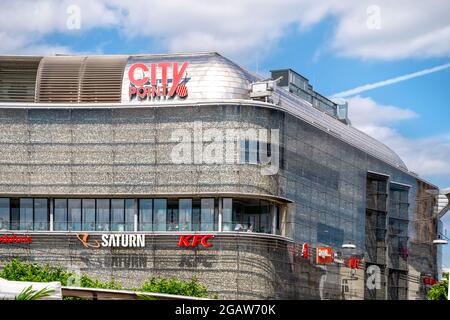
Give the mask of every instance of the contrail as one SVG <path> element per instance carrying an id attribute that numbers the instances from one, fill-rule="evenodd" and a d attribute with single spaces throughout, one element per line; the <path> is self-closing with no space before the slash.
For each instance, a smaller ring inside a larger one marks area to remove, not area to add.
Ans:
<path id="1" fill-rule="evenodd" d="M 339 97 L 343 98 L 373 89 L 385 86 L 403 81 L 414 78 L 422 76 L 428 74 L 440 71 L 445 69 L 450 68 L 450 63 L 449 63 L 420 71 L 401 76 L 386 80 L 378 82 L 357 87 L 356 88 L 341 92 L 333 95 L 333 97 Z"/>

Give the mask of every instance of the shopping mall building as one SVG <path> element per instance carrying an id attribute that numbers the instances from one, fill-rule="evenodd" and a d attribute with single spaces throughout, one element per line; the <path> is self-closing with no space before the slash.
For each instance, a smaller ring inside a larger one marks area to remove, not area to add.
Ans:
<path id="1" fill-rule="evenodd" d="M 272 71 L 270 80 L 256 76 L 216 53 L 113 56 L 0 56 L 0 267 L 13 258 L 64 267 L 103 280 L 115 279 L 126 288 L 138 287 L 150 276 L 188 279 L 195 276 L 220 298 L 305 299 L 423 299 L 430 286 L 439 276 L 440 248 L 433 243 L 439 232 L 441 211 L 436 210 L 437 188 L 410 171 L 396 154 L 382 143 L 354 128 L 348 119 L 346 101 L 330 100 L 314 91 L 307 79 L 290 69 Z"/>

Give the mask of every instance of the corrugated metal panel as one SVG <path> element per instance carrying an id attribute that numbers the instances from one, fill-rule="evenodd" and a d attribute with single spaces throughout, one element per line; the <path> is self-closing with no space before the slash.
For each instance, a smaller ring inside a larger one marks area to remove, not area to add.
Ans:
<path id="1" fill-rule="evenodd" d="M 37 82 L 36 102 L 45 102 L 49 103 L 54 102 L 62 102 L 77 103 L 79 100 L 79 90 L 83 64 L 86 57 L 68 57 L 64 56 L 60 57 L 44 57 L 41 62 L 39 68 Z"/>
<path id="2" fill-rule="evenodd" d="M 0 102 L 34 102 L 36 79 L 36 75 L 41 57 L 0 57 Z"/>
<path id="3" fill-rule="evenodd" d="M 125 66 L 127 62 L 127 57 L 88 57 L 85 62 L 84 74 L 81 83 L 81 89 L 80 102 L 120 102 L 121 100 L 122 79 Z"/>
<path id="4" fill-rule="evenodd" d="M 58 103 L 59 102 L 75 103 L 106 102 L 120 102 L 123 72 L 125 66 L 128 58 L 123 56 L 99 57 L 81 57 L 65 56 L 63 57 L 45 57 L 42 61 L 39 68 L 36 102 Z"/>

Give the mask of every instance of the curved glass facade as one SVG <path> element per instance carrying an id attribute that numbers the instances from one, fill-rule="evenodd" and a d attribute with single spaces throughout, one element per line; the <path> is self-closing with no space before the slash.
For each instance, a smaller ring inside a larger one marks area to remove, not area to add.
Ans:
<path id="1" fill-rule="evenodd" d="M 0 198 L 0 230 L 53 231 L 116 231 L 120 232 L 129 231 L 173 231 L 177 232 L 192 231 L 231 231 L 279 234 L 279 206 L 271 202 L 263 200 L 238 198 L 180 198 L 176 199 L 156 198 L 134 198 L 120 199 L 116 198 L 108 199 L 103 198 L 91 199 L 57 198 L 53 199 L 39 198 Z M 18 210 L 20 214 L 17 219 L 12 213 Z"/>

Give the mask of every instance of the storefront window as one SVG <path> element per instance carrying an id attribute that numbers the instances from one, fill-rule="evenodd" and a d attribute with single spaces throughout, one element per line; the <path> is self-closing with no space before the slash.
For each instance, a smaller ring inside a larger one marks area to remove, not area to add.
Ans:
<path id="1" fill-rule="evenodd" d="M 214 199 L 212 198 L 210 199 L 201 199 L 201 218 L 200 216 L 201 231 L 213 231 L 214 229 Z"/>
<path id="2" fill-rule="evenodd" d="M 82 202 L 82 229 L 88 231 L 94 231 L 95 229 L 95 199 L 83 199 Z"/>
<path id="3" fill-rule="evenodd" d="M 154 222 L 153 220 L 154 226 L 154 231 L 166 231 L 166 225 L 167 205 L 167 200 L 165 199 L 155 199 L 154 202 Z"/>
<path id="4" fill-rule="evenodd" d="M 0 198 L 0 230 L 8 230 L 10 227 L 10 202 L 9 198 Z"/>
<path id="5" fill-rule="evenodd" d="M 192 229 L 192 199 L 180 199 L 179 202 L 179 230 L 182 231 L 191 231 Z"/>
<path id="6" fill-rule="evenodd" d="M 20 201 L 20 220 L 19 224 L 20 230 L 33 230 L 33 199 L 29 198 L 21 198 Z"/>
<path id="7" fill-rule="evenodd" d="M 69 230 L 77 231 L 81 230 L 81 199 L 69 199 L 68 202 L 68 222 Z"/>
<path id="8" fill-rule="evenodd" d="M 112 225 L 111 227 L 112 231 L 124 231 L 125 229 L 125 220 L 124 209 L 125 211 L 124 204 L 124 199 L 112 199 L 111 202 L 111 211 Z"/>
<path id="9" fill-rule="evenodd" d="M 54 230 L 57 231 L 66 231 L 67 229 L 67 212 L 68 214 L 67 205 L 67 199 L 55 199 L 54 202 Z"/>
<path id="10" fill-rule="evenodd" d="M 34 199 L 34 230 L 48 230 L 49 228 L 49 220 L 48 222 L 49 217 L 48 200 L 46 199 Z"/>
<path id="11" fill-rule="evenodd" d="M 233 214 L 232 223 L 234 231 L 256 232 L 265 233 L 271 233 L 272 227 L 272 223 L 271 206 L 269 202 L 255 199 L 233 199 L 232 208 Z"/>
<path id="12" fill-rule="evenodd" d="M 96 230 L 101 231 L 109 231 L 110 229 L 110 200 L 108 199 L 97 199 L 96 219 L 97 221 L 96 226 Z"/>
<path id="13" fill-rule="evenodd" d="M 135 230 L 135 219 L 137 219 L 137 231 L 218 231 L 219 203 L 213 198 L 195 199 L 53 199 L 53 231 L 117 231 L 122 232 Z M 274 207 L 270 202 L 256 199 L 245 199 L 223 198 L 221 203 L 222 217 L 222 231 L 238 231 L 270 233 L 273 226 L 280 228 L 279 224 L 278 207 Z M 49 220 L 50 215 L 48 198 L 0 198 L 0 228 L 4 230 L 50 230 Z M 391 230 L 398 229 L 396 225 L 392 225 Z"/>
<path id="14" fill-rule="evenodd" d="M 150 199 L 140 199 L 139 202 L 139 230 L 142 231 L 152 231 L 152 200 Z"/>
<path id="15" fill-rule="evenodd" d="M 201 204 L 200 200 L 196 199 L 195 198 L 192 202 L 192 227 L 193 231 L 200 231 L 200 216 L 201 218 L 200 212 Z"/>
<path id="16" fill-rule="evenodd" d="M 178 200 L 169 200 L 167 204 L 167 231 L 177 231 L 179 230 L 179 226 L 178 222 L 179 218 L 179 205 Z"/>
<path id="17" fill-rule="evenodd" d="M 231 231 L 232 229 L 232 198 L 224 198 L 222 201 L 222 230 L 225 231 Z"/>
<path id="18" fill-rule="evenodd" d="M 134 229 L 134 219 L 136 211 L 135 199 L 126 199 L 125 202 L 125 231 L 133 231 Z"/>

